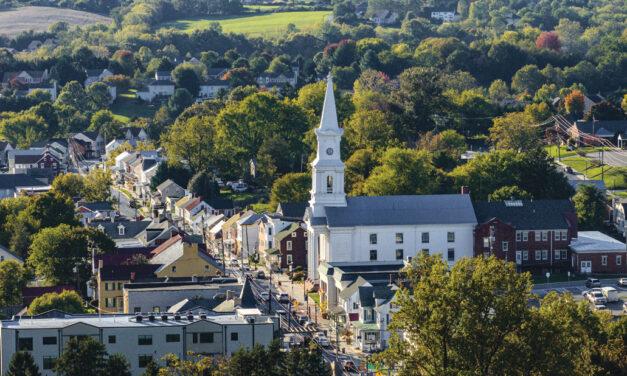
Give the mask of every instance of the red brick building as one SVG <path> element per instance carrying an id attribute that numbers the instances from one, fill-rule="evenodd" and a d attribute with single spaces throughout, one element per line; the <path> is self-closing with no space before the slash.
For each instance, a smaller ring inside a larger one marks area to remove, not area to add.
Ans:
<path id="1" fill-rule="evenodd" d="M 595 231 L 579 232 L 578 238 L 574 240 L 570 246 L 571 250 L 571 264 L 576 273 L 588 274 L 591 273 L 598 273 L 621 274 L 627 273 L 627 249 L 625 244 L 605 234 Z"/>
<path id="2" fill-rule="evenodd" d="M 569 200 L 510 200 L 495 202 L 479 202 L 474 204 L 478 224 L 475 230 L 474 243 L 474 250 L 475 256 L 483 255 L 488 256 L 493 255 L 498 258 L 517 263 L 518 270 L 539 273 L 570 270 L 571 266 L 569 248 L 572 239 L 577 237 L 577 219 L 574 207 Z"/>
<path id="3" fill-rule="evenodd" d="M 275 235 L 275 248 L 268 251 L 272 263 L 278 266 L 282 269 L 287 269 L 290 265 L 295 268 L 299 266 L 305 269 L 307 260 L 307 232 L 299 221 L 290 225 Z"/>

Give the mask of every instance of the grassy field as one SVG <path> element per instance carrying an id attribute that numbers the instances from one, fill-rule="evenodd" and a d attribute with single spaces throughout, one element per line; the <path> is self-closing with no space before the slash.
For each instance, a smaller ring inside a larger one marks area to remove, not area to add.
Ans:
<path id="1" fill-rule="evenodd" d="M 299 31 L 313 31 L 320 27 L 331 13 L 330 11 L 303 11 L 301 12 L 286 12 L 268 13 L 244 15 L 233 17 L 210 17 L 204 18 L 179 20 L 164 24 L 163 27 L 168 28 L 173 28 L 190 32 L 194 30 L 208 28 L 211 23 L 216 22 L 220 23 L 224 32 L 240 33 L 249 36 L 269 38 L 274 38 L 280 36 L 285 35 L 287 28 L 287 24 L 293 23 Z"/>
<path id="2" fill-rule="evenodd" d="M 112 20 L 107 17 L 92 13 L 68 9 L 49 7 L 42 7 L 28 6 L 2 11 L 0 11 L 0 34 L 13 37 L 21 32 L 30 30 L 39 31 L 46 31 L 51 24 L 60 21 L 64 21 L 71 25 L 85 25 L 97 23 L 102 23 L 109 24 Z"/>
<path id="3" fill-rule="evenodd" d="M 586 153 L 592 153 L 601 149 L 590 147 L 569 151 L 563 146 L 559 151 L 561 162 L 578 172 L 585 175 L 589 179 L 603 179 L 607 188 L 612 190 L 617 189 L 627 189 L 627 167 L 618 167 L 606 165 L 602 167 L 599 166 L 597 161 L 580 155 L 581 152 Z M 549 155 L 557 159 L 558 155 L 557 146 L 546 147 Z"/>
<path id="4" fill-rule="evenodd" d="M 136 97 L 133 91 L 130 92 L 119 94 L 111 107 L 111 110 L 117 120 L 126 123 L 137 117 L 147 117 L 152 118 L 157 109 L 154 105 L 144 104 L 138 104 L 136 101 Z"/>

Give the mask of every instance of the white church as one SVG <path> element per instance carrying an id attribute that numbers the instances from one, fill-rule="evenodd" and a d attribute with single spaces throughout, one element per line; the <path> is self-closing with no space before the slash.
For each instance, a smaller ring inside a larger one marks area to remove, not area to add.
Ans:
<path id="1" fill-rule="evenodd" d="M 320 290 L 331 308 L 337 304 L 339 293 L 360 276 L 371 282 L 384 281 L 400 270 L 404 263 L 421 252 L 440 254 L 451 264 L 465 257 L 473 257 L 473 231 L 477 222 L 469 195 L 458 194 L 346 197 L 344 190 L 344 165 L 340 156 L 340 144 L 343 132 L 338 123 L 332 80 L 329 75 L 320 125 L 315 131 L 317 138 L 317 153 L 312 165 L 312 181 L 311 198 L 304 217 L 308 233 L 308 280 L 320 285 Z"/>

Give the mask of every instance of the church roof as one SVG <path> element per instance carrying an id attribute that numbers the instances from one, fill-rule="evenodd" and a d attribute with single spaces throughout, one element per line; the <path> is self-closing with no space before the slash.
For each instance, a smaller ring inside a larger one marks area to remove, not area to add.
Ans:
<path id="1" fill-rule="evenodd" d="M 322 130 L 332 131 L 339 130 L 337 113 L 333 89 L 333 83 L 331 75 L 329 74 L 327 81 L 326 91 L 324 101 L 322 112 L 320 125 L 319 129 Z"/>
<path id="2" fill-rule="evenodd" d="M 478 223 L 475 214 L 469 195 L 453 194 L 446 194 L 442 195 L 412 195 L 347 197 L 347 207 L 325 207 L 328 227 L 378 226 L 385 225 L 413 225 Z"/>

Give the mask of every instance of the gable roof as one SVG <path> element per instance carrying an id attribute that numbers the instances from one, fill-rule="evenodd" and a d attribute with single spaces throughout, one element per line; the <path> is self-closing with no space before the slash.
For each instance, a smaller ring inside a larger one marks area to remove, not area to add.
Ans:
<path id="1" fill-rule="evenodd" d="M 240 308 L 257 308 L 256 300 L 251 286 L 250 278 L 247 277 L 244 282 L 244 284 L 239 297 L 240 299 L 240 305 L 239 303 Z"/>
<path id="2" fill-rule="evenodd" d="M 469 195 L 453 194 L 445 194 L 441 195 L 410 195 L 388 196 L 348 197 L 346 207 L 325 207 L 327 224 L 330 227 L 376 226 L 385 225 L 417 225 L 440 224 L 476 224 L 477 221 Z"/>
<path id="3" fill-rule="evenodd" d="M 167 179 L 167 180 L 163 182 L 156 187 L 156 190 L 161 192 L 162 191 L 167 189 L 171 187 L 174 187 L 181 190 L 184 189 L 177 184 L 177 183 L 170 179 Z"/>
<path id="4" fill-rule="evenodd" d="M 91 211 L 109 211 L 113 210 L 113 208 L 110 202 L 102 201 L 98 201 L 100 202 L 86 202 L 80 203 L 76 206 L 80 207 L 78 208 L 83 207 Z"/>
<path id="5" fill-rule="evenodd" d="M 155 271 L 162 265 L 152 264 L 144 264 L 140 265 L 105 265 L 99 269 L 100 279 L 109 281 L 114 280 L 129 280 L 148 279 L 155 278 Z"/>
<path id="6" fill-rule="evenodd" d="M 582 132 L 602 137 L 612 137 L 617 134 L 621 134 L 623 135 L 627 134 L 627 120 L 601 120 L 589 121 L 579 120 L 574 123 L 574 126 L 581 132 Z"/>
<path id="7" fill-rule="evenodd" d="M 305 211 L 309 204 L 306 202 L 284 202 L 279 204 L 277 208 L 277 213 L 281 214 L 284 218 L 291 218 L 301 220 L 304 218 Z"/>
<path id="8" fill-rule="evenodd" d="M 122 131 L 125 135 L 129 130 L 133 137 L 138 137 L 142 130 L 144 130 L 144 128 L 138 127 L 125 127 L 121 129 L 121 133 Z"/>
<path id="9" fill-rule="evenodd" d="M 288 236 L 293 232 L 299 229 L 302 229 L 299 223 L 292 223 L 292 224 L 288 226 L 279 232 L 275 235 L 275 239 L 277 243 L 281 242 L 284 238 Z"/>
<path id="10" fill-rule="evenodd" d="M 165 251 L 172 246 L 181 240 L 182 240 L 182 236 L 178 234 L 177 234 L 164 242 L 153 250 L 151 252 L 151 257 L 152 257 L 156 256 Z"/>
<path id="11" fill-rule="evenodd" d="M 88 224 L 88 226 L 96 228 L 102 226 L 103 230 L 110 238 L 114 239 L 124 239 L 133 238 L 146 229 L 147 226 L 153 222 L 149 220 L 136 221 L 122 220 L 113 222 L 109 221 L 94 221 Z M 124 226 L 124 234 L 122 235 L 119 234 L 118 226 Z"/>
<path id="12" fill-rule="evenodd" d="M 0 174 L 0 190 L 14 190 L 18 187 L 42 187 L 49 185 L 44 183 L 33 177 L 26 174 Z"/>
<path id="13" fill-rule="evenodd" d="M 209 199 L 208 203 L 212 208 L 216 210 L 220 210 L 233 209 L 234 207 L 233 200 L 224 198 L 214 198 L 210 200 Z"/>
<path id="14" fill-rule="evenodd" d="M 475 202 L 475 210 L 479 223 L 484 223 L 496 217 L 518 229 L 526 229 L 530 230 L 539 229 L 565 229 L 569 227 L 569 223 L 564 214 L 576 212 L 570 200 L 514 200 L 512 201 L 482 202 Z"/>
<path id="15" fill-rule="evenodd" d="M 256 223 L 261 219 L 263 215 L 257 213 L 253 213 L 244 218 L 239 221 L 239 225 L 246 226 L 252 225 Z"/>

